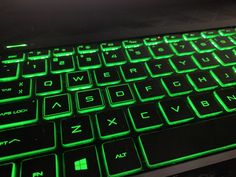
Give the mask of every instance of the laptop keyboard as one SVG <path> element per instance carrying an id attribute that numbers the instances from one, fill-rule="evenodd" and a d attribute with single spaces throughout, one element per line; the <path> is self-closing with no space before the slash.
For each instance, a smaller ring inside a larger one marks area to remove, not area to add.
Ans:
<path id="1" fill-rule="evenodd" d="M 137 174 L 175 164 L 184 161 L 236 147 L 235 125 L 236 93 L 235 89 L 236 81 L 236 28 L 231 28 L 181 34 L 175 34 L 120 41 L 60 48 L 38 50 L 6 55 L 1 57 L 0 71 L 0 176 L 9 177 L 43 177 L 112 176 L 123 176 Z"/>

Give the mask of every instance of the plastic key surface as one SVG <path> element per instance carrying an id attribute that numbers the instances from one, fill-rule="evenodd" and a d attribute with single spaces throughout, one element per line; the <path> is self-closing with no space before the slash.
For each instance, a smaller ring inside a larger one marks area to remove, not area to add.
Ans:
<path id="1" fill-rule="evenodd" d="M 1 176 L 4 175 L 3 177 L 16 177 L 16 165 L 12 163 L 8 164 L 0 165 L 0 174 Z"/>

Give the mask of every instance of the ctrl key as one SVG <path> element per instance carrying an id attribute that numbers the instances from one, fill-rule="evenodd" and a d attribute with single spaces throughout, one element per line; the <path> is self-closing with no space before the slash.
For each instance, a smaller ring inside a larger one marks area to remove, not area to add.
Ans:
<path id="1" fill-rule="evenodd" d="M 16 175 L 16 168 L 15 164 L 11 163 L 10 164 L 0 165 L 0 176 L 3 177 L 1 176 L 6 177 L 15 177 Z"/>

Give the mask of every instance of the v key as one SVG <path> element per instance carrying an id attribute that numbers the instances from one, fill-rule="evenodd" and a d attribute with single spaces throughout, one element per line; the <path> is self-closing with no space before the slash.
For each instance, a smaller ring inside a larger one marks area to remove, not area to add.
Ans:
<path id="1" fill-rule="evenodd" d="M 171 107 L 172 110 L 178 113 L 180 110 L 180 106 L 175 106 L 177 107 Z"/>

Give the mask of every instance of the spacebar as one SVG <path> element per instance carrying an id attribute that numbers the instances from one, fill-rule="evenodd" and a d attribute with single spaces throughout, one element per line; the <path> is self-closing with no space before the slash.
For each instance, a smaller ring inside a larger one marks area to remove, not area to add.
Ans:
<path id="1" fill-rule="evenodd" d="M 221 151 L 236 147 L 236 115 L 230 116 L 198 123 L 170 129 L 165 131 L 144 134 L 140 136 L 140 143 L 145 159 L 147 163 L 148 167 L 153 168 L 160 167 L 177 163 L 183 161 L 188 160 Z"/>

